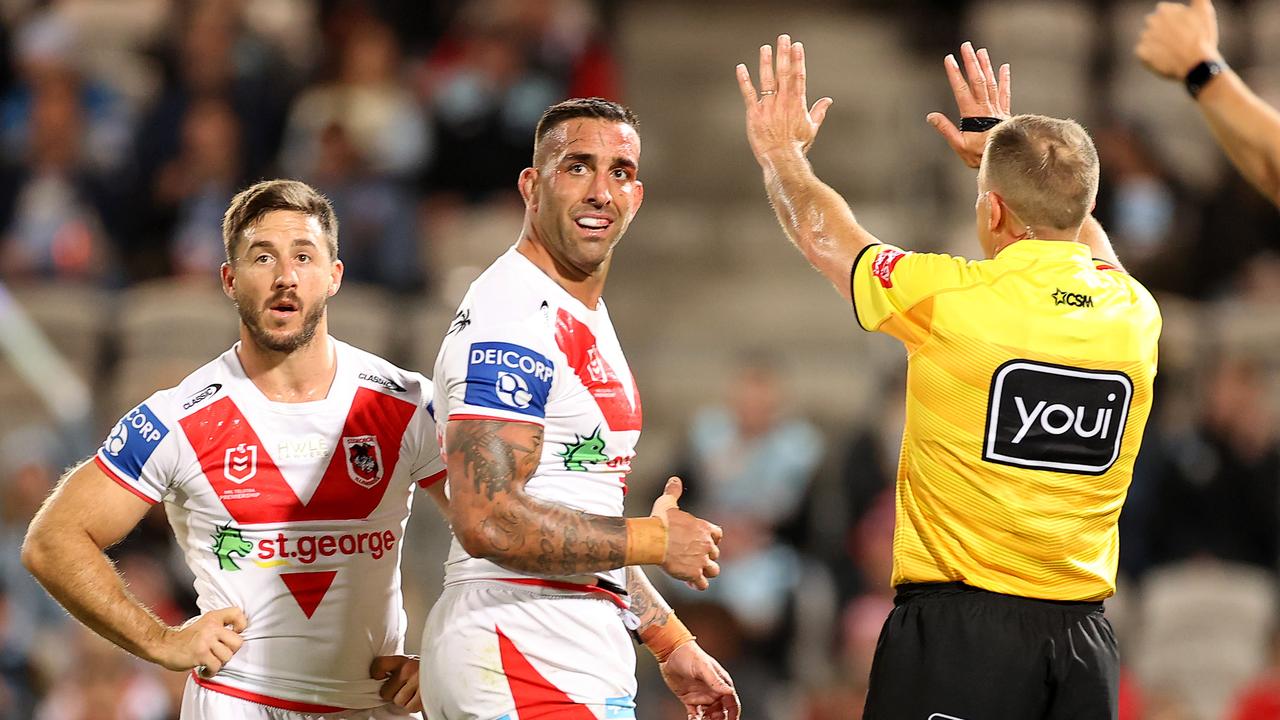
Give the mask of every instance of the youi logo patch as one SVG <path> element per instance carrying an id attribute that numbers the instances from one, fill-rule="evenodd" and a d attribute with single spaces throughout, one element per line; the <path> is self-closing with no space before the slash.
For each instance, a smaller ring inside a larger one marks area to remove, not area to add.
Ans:
<path id="1" fill-rule="evenodd" d="M 517 412 L 536 417 L 545 417 L 545 406 L 554 376 L 554 367 L 544 355 L 523 346 L 501 342 L 478 342 L 472 344 L 468 352 L 467 385 L 464 402 L 476 406 Z"/>
<path id="2" fill-rule="evenodd" d="M 1001 365 L 993 374 L 983 452 L 984 461 L 1026 468 L 1093 475 L 1105 473 L 1118 458 L 1133 391 L 1132 380 L 1122 372 L 1082 369 L 1025 360 L 1014 360 Z"/>
<path id="3" fill-rule="evenodd" d="M 137 406 L 123 417 L 116 425 L 102 446 L 102 451 L 114 467 L 134 480 L 138 479 L 142 469 L 157 447 L 170 430 L 158 419 L 145 403 Z"/>

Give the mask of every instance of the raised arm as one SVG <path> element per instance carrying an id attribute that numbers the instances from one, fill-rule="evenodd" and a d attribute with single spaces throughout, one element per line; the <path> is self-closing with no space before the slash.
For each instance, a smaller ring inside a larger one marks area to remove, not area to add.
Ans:
<path id="1" fill-rule="evenodd" d="M 1240 173 L 1272 202 L 1280 206 L 1280 113 L 1259 98 L 1236 73 L 1226 66 L 1219 51 L 1216 15 L 1211 0 L 1192 0 L 1190 5 L 1162 1 L 1146 19 L 1146 25 L 1135 50 L 1137 57 L 1153 72 L 1170 80 L 1185 81 L 1191 71 L 1203 63 L 1216 64 L 1220 70 L 1216 76 L 1206 75 L 1195 79 L 1204 83 L 1195 100 L 1216 139 Z"/>
<path id="2" fill-rule="evenodd" d="M 135 655 L 173 670 L 186 670 L 203 665 L 206 675 L 215 675 L 243 643 L 239 634 L 248 624 L 242 610 L 230 608 L 212 611 L 178 628 L 168 627 L 130 593 L 103 550 L 118 542 L 134 528 L 148 510 L 149 504 L 118 484 L 93 462 L 86 461 L 67 474 L 31 522 L 22 550 L 22 563 L 56 600 L 90 629 Z"/>
<path id="3" fill-rule="evenodd" d="M 656 564 L 673 576 L 703 590 L 719 572 L 717 563 L 720 528 L 677 509 L 673 501 L 654 516 L 631 519 L 590 514 L 532 497 L 524 489 L 542 457 L 543 427 L 529 423 L 469 419 L 449 421 L 445 445 L 450 487 L 450 514 L 454 531 L 464 549 L 474 557 L 488 559 L 512 570 L 543 575 L 576 575 L 610 570 L 629 565 Z M 678 498 L 680 490 L 678 482 L 667 490 Z"/>
<path id="4" fill-rule="evenodd" d="M 858 223 L 847 202 L 814 174 L 806 156 L 833 100 L 825 97 L 807 106 L 804 47 L 785 34 L 778 37 L 775 72 L 774 49 L 768 45 L 761 46 L 759 59 L 760 91 L 756 90 L 746 66 L 740 63 L 735 69 L 746 108 L 747 135 L 753 152 L 763 171 L 765 187 L 771 204 L 786 234 L 814 268 L 820 271 L 846 298 L 850 297 L 850 276 L 854 260 L 862 249 L 879 241 Z"/>
<path id="5" fill-rule="evenodd" d="M 996 124 L 1011 117 L 1012 86 L 1010 65 L 1006 63 L 996 69 L 986 48 L 975 49 L 971 43 L 965 42 L 961 47 L 961 62 L 953 55 L 947 55 L 943 62 L 948 83 L 952 90 L 961 122 L 959 127 L 942 112 L 931 112 L 926 117 L 927 122 L 935 128 L 961 160 L 969 167 L 976 170 L 980 167 L 990 131 Z M 1078 240 L 1089 247 L 1093 257 L 1119 269 L 1123 269 L 1102 226 L 1091 215 L 1085 218 Z"/>

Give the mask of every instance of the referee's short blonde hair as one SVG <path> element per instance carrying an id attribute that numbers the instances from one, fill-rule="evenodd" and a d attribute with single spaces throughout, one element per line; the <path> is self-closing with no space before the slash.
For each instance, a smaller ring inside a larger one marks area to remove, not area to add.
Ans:
<path id="1" fill-rule="evenodd" d="M 1017 115 L 999 124 L 991 133 L 983 156 L 983 167 L 987 189 L 998 193 L 1021 221 L 1031 226 L 1064 230 L 1078 228 L 1093 207 L 1099 180 L 1099 163 L 1096 148 L 1087 132 L 1078 122 L 1037 115 Z"/>

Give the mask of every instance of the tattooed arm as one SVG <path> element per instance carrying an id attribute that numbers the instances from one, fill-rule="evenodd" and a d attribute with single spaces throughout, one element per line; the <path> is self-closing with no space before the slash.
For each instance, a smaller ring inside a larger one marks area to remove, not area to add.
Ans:
<path id="1" fill-rule="evenodd" d="M 672 609 L 653 586 L 641 568 L 637 567 L 629 567 L 627 573 L 627 587 L 631 611 L 641 622 L 635 633 L 643 639 L 647 637 L 655 630 L 668 624 L 668 619 L 673 616 Z"/>
<path id="2" fill-rule="evenodd" d="M 465 550 L 474 557 L 486 558 L 515 571 L 554 575 L 574 575 L 609 570 L 623 566 L 627 542 L 626 519 L 589 514 L 535 498 L 525 493 L 525 485 L 536 469 L 542 453 L 543 428 L 534 424 L 483 420 L 458 420 L 448 422 L 446 443 L 451 495 L 450 510 L 454 531 Z"/>
<path id="3" fill-rule="evenodd" d="M 632 611 L 641 621 L 636 633 L 658 660 L 662 677 L 673 693 L 684 704 L 689 717 L 699 716 L 714 720 L 737 720 L 740 716 L 740 705 L 732 679 L 722 666 L 702 649 L 649 581 L 641 568 L 632 567 L 627 570 L 627 587 Z"/>
<path id="4" fill-rule="evenodd" d="M 457 420 L 448 422 L 445 447 L 451 493 L 450 516 L 455 534 L 466 551 L 474 557 L 486 558 L 515 571 L 549 575 L 575 575 L 610 570 L 627 565 L 660 564 L 667 573 L 704 590 L 720 569 L 716 563 L 721 528 L 679 510 L 676 504 L 682 489 L 678 480 L 671 480 L 651 517 L 631 519 L 590 514 L 530 496 L 524 488 L 540 464 L 544 429 L 534 424 L 484 420 Z"/>

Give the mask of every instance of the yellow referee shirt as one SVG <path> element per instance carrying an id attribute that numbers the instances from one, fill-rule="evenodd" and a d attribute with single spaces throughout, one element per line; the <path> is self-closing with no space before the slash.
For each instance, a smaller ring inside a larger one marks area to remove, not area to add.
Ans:
<path id="1" fill-rule="evenodd" d="M 957 581 L 999 593 L 1054 600 L 1095 600 L 1114 594 L 1119 547 L 1117 524 L 1151 405 L 1161 319 L 1153 297 L 1132 277 L 1091 258 L 1087 245 L 1065 241 L 1021 240 L 1005 248 L 992 260 L 972 261 L 945 255 L 906 252 L 888 245 L 871 245 L 855 259 L 851 282 L 856 316 L 863 329 L 882 331 L 903 341 L 908 351 L 906 423 L 897 478 L 893 584 Z"/>

